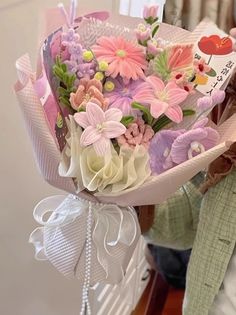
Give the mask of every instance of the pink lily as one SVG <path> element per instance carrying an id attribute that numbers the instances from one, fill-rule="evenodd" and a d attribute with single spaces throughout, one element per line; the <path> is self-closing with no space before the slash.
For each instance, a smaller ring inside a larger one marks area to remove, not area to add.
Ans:
<path id="1" fill-rule="evenodd" d="M 135 101 L 136 101 L 150 105 L 150 109 L 151 115 L 155 118 L 159 118 L 163 113 L 174 122 L 179 123 L 183 120 L 183 113 L 181 107 L 178 105 L 181 103 L 187 98 L 188 92 L 181 88 L 177 86 L 175 82 L 171 81 L 166 84 L 160 79 L 154 75 L 147 77 L 146 82 L 142 83 L 138 91 L 135 96 Z"/>
<path id="2" fill-rule="evenodd" d="M 83 128 L 85 129 L 81 135 L 80 142 L 82 146 L 88 146 L 92 144 L 95 150 L 98 155 L 104 155 L 109 152 L 111 141 L 109 140 L 118 137 L 126 132 L 126 128 L 120 121 L 122 118 L 122 113 L 119 109 L 115 108 L 111 108 L 104 112 L 100 107 L 100 106 L 92 102 L 88 102 L 86 106 L 86 112 L 75 113 L 74 118 L 77 123 Z"/>

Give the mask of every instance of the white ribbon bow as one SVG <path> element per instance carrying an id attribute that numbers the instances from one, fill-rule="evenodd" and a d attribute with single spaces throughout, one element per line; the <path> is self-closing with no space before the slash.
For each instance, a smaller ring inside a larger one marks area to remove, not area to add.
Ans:
<path id="1" fill-rule="evenodd" d="M 121 209 L 118 205 L 110 204 L 90 203 L 86 200 L 82 200 L 73 195 L 65 196 L 58 195 L 46 198 L 37 204 L 34 210 L 34 217 L 36 221 L 45 227 L 38 228 L 33 231 L 30 237 L 29 242 L 33 243 L 35 247 L 35 258 L 38 260 L 46 260 L 51 258 L 47 256 L 45 249 L 47 245 L 44 241 L 44 228 L 52 228 L 53 233 L 50 237 L 56 238 L 58 229 L 73 222 L 77 219 L 89 209 L 89 203 L 92 207 L 92 216 L 94 221 L 92 231 L 92 239 L 97 251 L 97 260 L 105 272 L 107 278 L 112 279 L 111 283 L 118 283 L 123 277 L 125 271 L 118 257 L 121 252 L 117 250 L 119 246 L 127 247 L 125 256 L 129 254 L 129 249 L 131 245 L 134 249 L 140 234 L 139 226 L 137 220 L 135 212 L 131 207 Z M 80 229 L 84 229 L 86 235 L 86 226 L 82 225 Z M 51 216 L 45 220 L 45 216 L 51 213 Z"/>

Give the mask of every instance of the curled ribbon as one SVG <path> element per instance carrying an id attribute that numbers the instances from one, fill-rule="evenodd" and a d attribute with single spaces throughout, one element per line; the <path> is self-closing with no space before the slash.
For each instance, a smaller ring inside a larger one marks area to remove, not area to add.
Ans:
<path id="1" fill-rule="evenodd" d="M 111 283 L 117 283 L 122 280 L 127 266 L 134 250 L 140 234 L 140 231 L 135 211 L 131 207 L 123 208 L 113 204 L 90 203 L 92 206 L 92 215 L 93 219 L 92 226 L 92 240 L 96 250 L 97 261 L 104 271 L 106 276 L 104 280 Z M 47 247 L 52 245 L 46 243 L 57 237 L 57 233 L 59 229 L 63 235 L 63 228 L 67 227 L 71 224 L 76 221 L 80 229 L 86 234 L 86 227 L 83 220 L 79 221 L 87 212 L 89 208 L 89 201 L 83 200 L 73 195 L 65 196 L 58 195 L 49 197 L 43 200 L 37 204 L 34 210 L 34 218 L 42 227 L 35 229 L 32 233 L 29 240 L 35 247 L 35 258 L 38 260 L 50 260 L 50 255 L 47 251 Z M 72 269 L 77 269 L 80 263 L 79 259 L 82 255 L 77 253 L 76 256 L 77 262 Z M 66 240 L 67 244 L 73 241 L 74 233 L 70 233 Z M 50 232 L 50 237 L 45 237 L 46 230 Z M 70 255 L 75 255 L 75 252 L 69 252 L 66 258 Z M 56 251 L 61 249 L 57 248 L 52 256 L 56 256 Z M 49 218 L 44 218 L 50 214 Z M 59 264 L 63 264 L 62 260 Z M 61 269 L 60 271 L 66 275 Z"/>

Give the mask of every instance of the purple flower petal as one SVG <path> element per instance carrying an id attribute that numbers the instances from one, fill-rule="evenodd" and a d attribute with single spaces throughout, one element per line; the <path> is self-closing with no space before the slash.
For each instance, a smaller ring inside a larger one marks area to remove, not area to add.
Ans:
<path id="1" fill-rule="evenodd" d="M 176 138 L 172 145 L 171 154 L 172 159 L 176 164 L 180 164 L 191 158 L 196 156 L 203 152 L 208 150 L 217 144 L 219 137 L 218 132 L 213 129 L 208 127 L 206 128 L 198 128 L 188 131 Z"/>
<path id="2" fill-rule="evenodd" d="M 202 111 L 205 111 L 209 109 L 213 106 L 212 98 L 209 96 L 206 96 L 199 98 L 197 102 L 197 108 Z"/>
<path id="3" fill-rule="evenodd" d="M 108 80 L 113 82 L 115 86 L 114 90 L 111 92 L 106 92 L 105 95 L 109 100 L 110 106 L 112 108 L 117 108 L 121 110 L 124 116 L 128 115 L 132 115 L 137 116 L 139 111 L 132 109 L 131 104 L 134 100 L 139 86 L 141 82 L 144 82 L 141 80 L 135 80 L 137 81 L 129 80 L 128 82 L 124 82 L 123 78 L 118 77 L 117 79 L 108 78 L 110 79 Z"/>
<path id="4" fill-rule="evenodd" d="M 208 122 L 208 118 L 204 118 L 200 120 L 195 123 L 192 127 L 192 129 L 201 128 L 205 127 L 206 126 Z"/>
<path id="5" fill-rule="evenodd" d="M 214 90 L 211 95 L 213 103 L 214 103 L 214 105 L 220 104 L 224 101 L 225 97 L 225 91 L 219 90 Z"/>
<path id="6" fill-rule="evenodd" d="M 206 138 L 202 141 L 203 146 L 204 146 L 206 151 L 210 149 L 216 145 L 219 142 L 220 138 L 219 133 L 215 130 L 212 128 L 208 127 L 206 128 L 205 128 L 208 134 Z"/>
<path id="7" fill-rule="evenodd" d="M 153 174 L 160 174 L 170 168 L 174 166 L 174 164 L 170 156 L 171 148 L 173 143 L 176 138 L 182 134 L 183 130 L 176 131 L 168 130 L 163 130 L 159 132 L 153 137 L 153 138 L 150 143 L 149 149 L 150 161 L 150 166 Z"/>

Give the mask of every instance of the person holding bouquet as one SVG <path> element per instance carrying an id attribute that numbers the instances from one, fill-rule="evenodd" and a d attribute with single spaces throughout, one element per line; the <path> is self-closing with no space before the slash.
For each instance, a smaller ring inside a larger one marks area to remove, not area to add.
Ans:
<path id="1" fill-rule="evenodd" d="M 234 143 L 228 151 L 212 162 L 207 171 L 207 175 L 199 174 L 186 184 L 164 203 L 155 207 L 155 216 L 153 225 L 147 234 L 154 244 L 182 250 L 192 248 L 192 252 L 189 263 L 187 275 L 185 296 L 183 304 L 183 315 L 236 315 L 236 309 L 236 198 L 236 143 Z M 236 87 L 235 78 L 232 78 L 229 90 L 232 92 Z M 231 30 L 231 35 L 236 37 L 236 28 Z"/>

